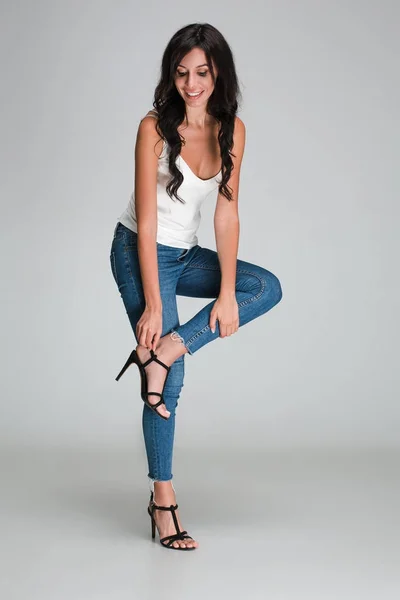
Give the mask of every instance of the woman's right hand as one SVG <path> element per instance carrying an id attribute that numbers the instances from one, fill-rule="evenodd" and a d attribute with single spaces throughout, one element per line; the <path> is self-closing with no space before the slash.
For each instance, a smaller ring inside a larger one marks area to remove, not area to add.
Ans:
<path id="1" fill-rule="evenodd" d="M 155 351 L 162 332 L 162 308 L 157 308 L 157 309 L 146 306 L 146 307 L 137 324 L 136 333 L 139 344 Z"/>

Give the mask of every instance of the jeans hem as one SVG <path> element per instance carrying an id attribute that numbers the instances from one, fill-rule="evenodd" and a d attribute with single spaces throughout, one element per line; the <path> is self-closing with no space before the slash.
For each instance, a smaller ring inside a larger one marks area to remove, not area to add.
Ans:
<path id="1" fill-rule="evenodd" d="M 171 329 L 170 334 L 171 334 L 175 334 L 178 338 L 184 345 L 188 351 L 189 354 L 192 354 L 192 350 L 191 352 L 189 345 L 185 342 L 184 338 L 176 331 L 177 330 Z M 171 338 L 174 339 L 172 336 L 172 335 L 171 336 Z"/>
<path id="2" fill-rule="evenodd" d="M 154 495 L 154 483 L 157 482 L 164 482 L 171 481 L 171 484 L 174 491 L 176 491 L 174 486 L 173 483 L 173 478 L 172 474 L 171 477 L 167 479 L 153 478 L 148 474 L 148 483 L 150 491 L 151 493 L 152 491 Z"/>

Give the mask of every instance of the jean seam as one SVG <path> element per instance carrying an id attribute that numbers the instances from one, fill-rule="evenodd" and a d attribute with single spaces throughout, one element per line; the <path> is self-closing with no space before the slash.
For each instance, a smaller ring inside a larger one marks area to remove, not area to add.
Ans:
<path id="1" fill-rule="evenodd" d="M 128 254 L 128 250 L 130 246 L 126 243 L 126 241 L 125 236 L 122 242 L 123 246 L 124 260 L 125 268 L 127 269 L 129 280 L 130 278 L 131 285 L 134 290 L 139 304 L 141 300 L 137 288 L 132 272 L 129 261 Z"/>
<path id="2" fill-rule="evenodd" d="M 114 278 L 117 285 L 118 288 L 119 286 L 119 285 L 116 273 L 116 269 L 115 252 L 112 250 L 110 254 L 111 270 Z"/>
<path id="3" fill-rule="evenodd" d="M 198 268 L 208 270 L 219 270 L 220 268 L 221 267 L 215 266 L 216 267 L 210 266 L 205 266 L 197 264 L 190 263 L 190 264 L 186 265 L 190 268 Z"/>
<path id="4" fill-rule="evenodd" d="M 266 285 L 266 281 L 251 271 L 246 270 L 238 267 L 237 272 L 249 274 L 256 277 L 261 283 L 261 290 L 256 294 L 250 298 L 239 303 L 238 304 L 238 309 L 246 305 L 251 302 L 255 301 L 260 298 L 264 291 Z M 191 337 L 185 344 L 188 349 L 190 345 L 200 337 L 204 333 L 210 328 L 209 324 L 206 326 Z M 201 268 L 207 270 L 218 270 L 220 267 L 204 267 L 199 265 L 195 265 L 191 264 L 190 267 Z"/>
<path id="5" fill-rule="evenodd" d="M 262 288 L 260 292 L 251 298 L 242 302 L 237 305 L 241 306 L 246 304 L 257 299 L 263 292 L 265 288 L 266 283 L 264 279 L 260 277 L 256 274 L 251 271 L 245 270 L 247 269 L 237 268 L 237 272 L 249 274 L 256 277 L 261 283 Z M 190 268 L 198 268 L 206 270 L 220 270 L 220 267 L 204 266 L 196 264 L 190 263 L 192 264 L 186 265 Z"/>
<path id="6" fill-rule="evenodd" d="M 159 417 L 158 418 L 155 414 L 151 415 L 152 421 L 152 431 L 153 441 L 152 446 L 154 450 L 153 459 L 152 463 L 153 462 L 155 463 L 156 467 L 156 471 L 155 478 L 157 478 L 160 472 L 160 458 L 159 454 L 157 450 L 158 446 L 157 441 L 157 434 L 155 430 L 156 426 L 156 421 Z M 144 405 L 145 410 L 146 409 L 151 410 L 148 406 Z"/>

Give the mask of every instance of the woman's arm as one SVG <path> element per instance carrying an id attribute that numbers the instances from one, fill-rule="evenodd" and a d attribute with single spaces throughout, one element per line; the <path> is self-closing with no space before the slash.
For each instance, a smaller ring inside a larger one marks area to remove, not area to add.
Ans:
<path id="1" fill-rule="evenodd" d="M 161 335 L 162 321 L 162 303 L 159 285 L 159 280 L 156 242 L 158 221 L 157 208 L 157 179 L 158 157 L 155 150 L 157 142 L 161 140 L 155 128 L 156 122 L 153 117 L 145 117 L 139 124 L 135 149 L 135 206 L 138 234 L 138 255 L 146 307 L 137 327 L 137 333 L 140 344 L 145 345 L 154 349 Z"/>
<path id="2" fill-rule="evenodd" d="M 240 171 L 245 145 L 245 126 L 241 118 L 237 117 L 235 121 L 233 152 L 236 156 L 232 156 L 234 167 L 228 183 L 232 190 L 233 200 L 229 200 L 219 192 L 214 217 L 214 226 L 217 250 L 221 271 L 221 283 L 219 296 L 211 314 L 210 327 L 215 331 L 215 322 L 218 317 L 221 336 L 230 335 L 238 329 L 238 313 L 235 293 L 236 277 L 236 267 L 239 242 L 240 225 L 238 209 L 238 203 Z"/>

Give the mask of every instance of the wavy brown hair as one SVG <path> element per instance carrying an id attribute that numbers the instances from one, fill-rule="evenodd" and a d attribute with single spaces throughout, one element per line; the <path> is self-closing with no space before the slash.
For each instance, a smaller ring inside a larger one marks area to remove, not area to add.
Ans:
<path id="1" fill-rule="evenodd" d="M 222 163 L 221 170 L 222 179 L 218 189 L 228 200 L 232 200 L 232 190 L 228 183 L 233 167 L 232 154 L 234 126 L 238 105 L 238 100 L 241 96 L 232 51 L 222 34 L 214 27 L 207 23 L 194 23 L 179 29 L 168 42 L 162 58 L 160 79 L 155 90 L 153 105 L 158 114 L 157 131 L 170 147 L 169 160 L 169 169 L 171 178 L 165 189 L 172 200 L 174 196 L 183 203 L 177 192 L 183 181 L 183 176 L 176 164 L 176 160 L 181 151 L 182 139 L 177 129 L 186 116 L 185 102 L 177 90 L 175 84 L 176 70 L 183 57 L 195 47 L 204 51 L 214 84 L 214 89 L 207 103 L 207 113 L 214 117 L 219 124 L 218 138 Z M 213 60 L 219 73 L 216 78 L 213 67 Z"/>

